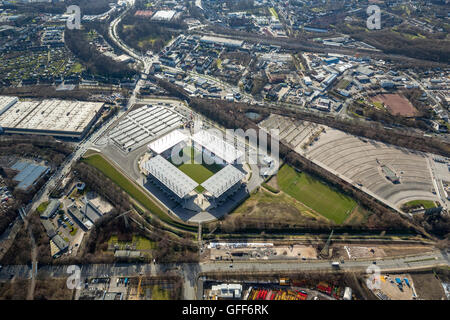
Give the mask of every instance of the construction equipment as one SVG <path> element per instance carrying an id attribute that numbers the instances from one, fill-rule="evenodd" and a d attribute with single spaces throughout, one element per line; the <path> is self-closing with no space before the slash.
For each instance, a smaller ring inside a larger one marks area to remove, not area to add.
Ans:
<path id="1" fill-rule="evenodd" d="M 322 250 L 321 249 L 320 255 L 324 257 L 328 257 L 329 255 L 329 247 L 333 233 L 334 233 L 334 230 L 332 230 L 325 245 Z"/>
<path id="2" fill-rule="evenodd" d="M 142 280 L 142 275 L 140 275 L 139 277 L 138 288 L 137 286 L 137 291 L 136 295 L 137 299 L 140 299 L 140 296 L 143 296 L 143 290 L 141 286 Z"/>
<path id="3" fill-rule="evenodd" d="M 131 213 L 132 211 L 133 210 L 129 210 L 119 215 L 115 218 L 113 219 L 117 219 L 123 216 L 126 229 L 127 227 L 127 230 L 129 226 L 127 214 Z"/>

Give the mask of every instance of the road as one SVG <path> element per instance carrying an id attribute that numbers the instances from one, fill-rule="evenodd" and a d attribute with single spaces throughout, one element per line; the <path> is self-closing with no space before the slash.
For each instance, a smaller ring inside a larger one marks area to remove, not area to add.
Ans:
<path id="1" fill-rule="evenodd" d="M 110 119 L 99 129 L 95 132 L 81 141 L 74 151 L 60 166 L 57 170 L 42 187 L 33 198 L 31 206 L 27 208 L 26 212 L 34 212 L 41 203 L 49 200 L 50 194 L 57 184 L 68 175 L 73 164 L 90 148 L 95 146 L 95 142 L 119 116 L 118 114 L 117 116 Z M 17 234 L 21 228 L 22 219 L 15 219 L 14 225 L 10 229 L 9 235 L 0 240 L 0 243 L 3 249 L 2 254 L 6 253 L 11 245 L 12 245 Z"/>
<path id="2" fill-rule="evenodd" d="M 136 276 L 142 273 L 148 276 L 155 276 L 167 271 L 177 272 L 184 280 L 184 299 L 196 299 L 196 284 L 199 276 L 203 274 L 218 273 L 236 274 L 262 272 L 276 272 L 321 271 L 332 271 L 331 262 L 326 260 L 304 261 L 252 261 L 234 262 L 230 268 L 230 262 L 216 262 L 173 264 L 93 264 L 81 266 L 81 279 L 88 277 L 103 277 L 120 276 L 127 277 Z M 445 252 L 435 251 L 427 254 L 376 259 L 376 264 L 382 272 L 406 271 L 411 270 L 450 265 L 449 255 Z M 12 274 L 17 278 L 30 279 L 30 266 L 22 265 L 3 266 L 0 272 L 0 280 L 10 279 Z M 68 265 L 56 265 L 54 266 L 44 266 L 38 269 L 37 277 L 44 278 L 63 278 L 68 276 L 67 269 Z M 347 261 L 339 266 L 341 271 L 365 272 L 369 266 L 373 265 L 373 260 L 362 259 Z"/>

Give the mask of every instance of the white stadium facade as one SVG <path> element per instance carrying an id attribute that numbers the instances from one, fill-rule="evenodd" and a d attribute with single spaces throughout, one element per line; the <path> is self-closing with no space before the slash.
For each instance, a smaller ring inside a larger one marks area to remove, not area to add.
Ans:
<path id="1" fill-rule="evenodd" d="M 192 135 L 187 135 L 177 129 L 158 139 L 152 142 L 148 146 L 148 150 L 152 156 L 149 160 L 145 161 L 142 166 L 147 175 L 147 180 L 165 193 L 170 199 L 175 201 L 185 208 L 200 195 L 196 190 L 200 186 L 206 189 L 201 193 L 203 199 L 209 202 L 209 208 L 215 208 L 219 206 L 240 189 L 243 185 L 243 180 L 246 174 L 236 167 L 244 153 L 238 150 L 234 146 L 220 138 L 206 131 L 200 131 Z M 217 164 L 221 165 L 222 169 L 201 184 L 196 182 L 180 170 L 168 160 L 174 154 L 178 154 L 185 146 L 190 146 L 201 152 L 207 163 L 211 164 L 213 160 Z"/>

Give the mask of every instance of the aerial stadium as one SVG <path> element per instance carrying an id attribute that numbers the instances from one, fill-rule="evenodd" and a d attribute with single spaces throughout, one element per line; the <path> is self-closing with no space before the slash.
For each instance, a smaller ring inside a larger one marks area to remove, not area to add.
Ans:
<path id="1" fill-rule="evenodd" d="M 192 135 L 177 129 L 148 144 L 149 159 L 140 164 L 147 177 L 147 181 L 160 190 L 168 197 L 184 208 L 196 211 L 207 210 L 219 207 L 237 192 L 245 188 L 244 179 L 247 173 L 240 164 L 244 152 L 235 148 L 232 144 L 213 134 L 204 130 L 199 131 Z"/>

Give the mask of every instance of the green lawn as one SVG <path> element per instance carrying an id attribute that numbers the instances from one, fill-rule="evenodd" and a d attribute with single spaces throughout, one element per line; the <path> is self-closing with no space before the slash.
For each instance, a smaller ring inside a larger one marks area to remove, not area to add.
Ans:
<path id="1" fill-rule="evenodd" d="M 44 201 L 46 202 L 42 202 L 37 208 L 38 209 L 36 209 L 39 214 L 42 214 L 46 209 L 49 203 L 49 201 Z"/>
<path id="2" fill-rule="evenodd" d="M 183 156 L 184 153 L 187 152 L 191 154 L 191 163 L 183 163 L 180 165 L 176 165 L 178 169 L 187 175 L 191 178 L 196 182 L 200 184 L 207 180 L 216 173 L 222 169 L 222 165 L 214 164 L 209 165 L 205 163 L 203 164 L 194 163 L 194 159 L 201 154 L 192 147 L 187 147 L 181 151 L 180 156 Z M 204 189 L 201 185 L 196 188 L 196 191 L 200 193 L 204 191 Z M 171 158 L 169 161 L 173 163 Z"/>
<path id="3" fill-rule="evenodd" d="M 169 300 L 170 298 L 170 293 L 168 290 L 161 288 L 157 285 L 155 285 L 151 290 L 151 300 Z"/>
<path id="4" fill-rule="evenodd" d="M 74 227 L 72 231 L 70 232 L 71 236 L 75 236 L 78 230 L 79 229 Z M 68 226 L 69 228 L 71 227 L 69 226 Z"/>
<path id="5" fill-rule="evenodd" d="M 123 241 L 119 241 L 117 236 L 110 236 L 112 237 L 108 240 L 108 244 L 118 244 L 122 250 L 123 249 L 126 248 L 126 245 L 133 246 L 131 245 L 136 244 L 136 250 L 151 250 L 156 248 L 156 242 L 150 240 L 141 236 L 133 236 L 132 240 L 131 242 Z"/>
<path id="6" fill-rule="evenodd" d="M 426 209 L 435 208 L 436 206 L 435 202 L 430 200 L 414 200 L 404 204 L 404 206 L 409 207 L 415 207 L 420 205 L 424 207 Z"/>
<path id="7" fill-rule="evenodd" d="M 270 8 L 269 9 L 270 13 L 278 20 L 279 20 L 278 14 L 277 14 L 276 10 L 272 7 Z"/>
<path id="8" fill-rule="evenodd" d="M 378 101 L 374 101 L 372 102 L 374 106 L 378 109 L 382 110 L 383 108 L 383 103 Z"/>
<path id="9" fill-rule="evenodd" d="M 142 191 L 134 184 L 116 169 L 100 155 L 96 154 L 83 159 L 84 162 L 96 168 L 109 178 L 134 199 L 142 205 L 149 211 L 159 217 L 164 222 L 189 231 L 196 232 L 196 228 L 174 221 L 154 202 Z"/>
<path id="10" fill-rule="evenodd" d="M 322 215 L 338 224 L 342 223 L 357 205 L 355 201 L 349 197 L 342 194 L 334 190 L 325 184 L 305 173 L 299 173 L 293 168 L 285 164 L 279 171 L 277 177 L 280 188 L 284 192 L 316 211 Z"/>

